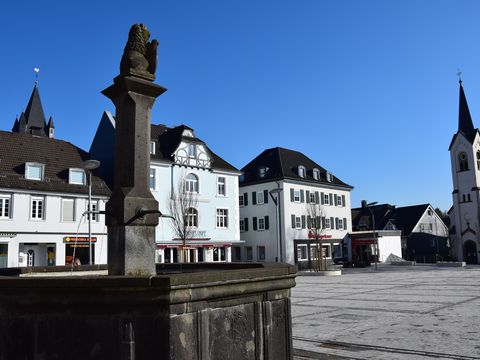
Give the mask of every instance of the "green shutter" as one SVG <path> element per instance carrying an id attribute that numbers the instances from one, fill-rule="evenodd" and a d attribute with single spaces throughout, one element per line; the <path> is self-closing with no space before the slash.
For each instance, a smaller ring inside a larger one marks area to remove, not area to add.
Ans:
<path id="1" fill-rule="evenodd" d="M 339 225 L 338 218 L 335 218 L 335 229 L 339 230 L 337 229 L 339 229 Z"/>
<path id="2" fill-rule="evenodd" d="M 248 218 L 245 218 L 244 221 L 244 230 L 247 231 L 248 231 Z"/>
<path id="3" fill-rule="evenodd" d="M 265 229 L 268 230 L 269 228 L 269 216 L 265 216 Z"/>
<path id="4" fill-rule="evenodd" d="M 342 195 L 342 206 L 345 207 L 346 206 L 345 195 Z"/>
<path id="5" fill-rule="evenodd" d="M 333 205 L 333 198 L 332 193 L 329 193 L 329 205 Z"/>
<path id="6" fill-rule="evenodd" d="M 268 202 L 268 190 L 264 190 L 264 203 L 267 204 Z"/>
<path id="7" fill-rule="evenodd" d="M 307 189 L 306 194 L 306 203 L 310 203 L 310 193 Z"/>
<path id="8" fill-rule="evenodd" d="M 256 192 L 252 192 L 252 204 L 255 205 L 256 205 L 257 201 L 256 196 Z"/>
<path id="9" fill-rule="evenodd" d="M 252 219 L 253 225 L 253 229 L 254 231 L 257 230 L 257 217 L 253 217 Z"/>
<path id="10" fill-rule="evenodd" d="M 335 221 L 334 217 L 331 217 L 330 220 L 330 229 L 333 229 L 331 230 L 335 229 Z"/>
<path id="11" fill-rule="evenodd" d="M 308 229 L 312 228 L 311 219 L 310 215 L 307 215 L 307 227 Z"/>
<path id="12" fill-rule="evenodd" d="M 304 194 L 304 190 L 300 190 L 300 202 L 303 203 L 305 202 Z"/>
<path id="13" fill-rule="evenodd" d="M 297 228 L 296 227 L 295 224 L 296 226 L 295 221 L 295 216 L 293 213 L 291 216 L 291 222 L 292 222 L 291 224 L 293 229 Z"/>
<path id="14" fill-rule="evenodd" d="M 321 204 L 324 205 L 324 194 L 325 193 L 321 192 L 321 197 L 320 201 L 321 199 Z"/>
<path id="15" fill-rule="evenodd" d="M 244 206 L 247 206 L 248 204 L 248 193 L 244 193 Z"/>
<path id="16" fill-rule="evenodd" d="M 318 191 L 315 191 L 315 202 L 316 204 L 320 204 L 319 193 Z"/>
<path id="17" fill-rule="evenodd" d="M 337 194 L 334 194 L 334 205 L 336 206 L 337 205 L 337 201 L 338 197 Z"/>
<path id="18" fill-rule="evenodd" d="M 346 230 L 347 228 L 347 219 L 345 218 L 343 218 L 343 225 L 345 226 L 342 228 Z"/>
<path id="19" fill-rule="evenodd" d="M 294 202 L 294 190 L 292 187 L 290 190 L 290 194 L 291 202 Z"/>
<path id="20" fill-rule="evenodd" d="M 306 220 L 305 215 L 302 215 L 301 218 L 302 229 L 305 229 L 306 227 Z"/>

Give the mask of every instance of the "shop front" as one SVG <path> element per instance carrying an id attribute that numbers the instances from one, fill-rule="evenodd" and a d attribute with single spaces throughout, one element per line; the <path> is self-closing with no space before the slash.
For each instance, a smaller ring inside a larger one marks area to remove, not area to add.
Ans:
<path id="1" fill-rule="evenodd" d="M 156 263 L 179 263 L 181 262 L 186 263 L 215 262 L 223 262 L 228 261 L 228 251 L 231 247 L 231 244 L 212 244 L 188 243 L 184 246 L 181 244 L 157 244 L 156 255 Z"/>
<path id="2" fill-rule="evenodd" d="M 359 267 L 370 266 L 371 263 L 375 262 L 374 253 L 374 239 L 352 239 L 352 259 L 353 265 Z"/>
<path id="3" fill-rule="evenodd" d="M 65 265 L 71 265 L 73 261 L 77 265 L 85 265 L 89 264 L 90 256 L 90 242 L 89 237 L 75 237 L 68 236 L 64 237 L 65 249 Z M 96 263 L 95 262 L 95 247 L 97 240 L 96 236 L 91 238 L 92 258 L 92 264 Z"/>

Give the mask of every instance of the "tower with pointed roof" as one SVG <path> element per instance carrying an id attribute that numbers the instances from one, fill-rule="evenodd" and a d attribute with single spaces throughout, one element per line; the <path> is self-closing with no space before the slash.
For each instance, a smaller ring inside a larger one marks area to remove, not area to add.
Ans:
<path id="1" fill-rule="evenodd" d="M 54 138 L 54 130 L 53 119 L 51 116 L 47 126 L 37 83 L 35 85 L 26 108 L 24 112 L 21 113 L 20 117 L 16 119 L 12 128 L 12 132 Z"/>
<path id="2" fill-rule="evenodd" d="M 471 264 L 479 264 L 480 237 L 480 134 L 478 129 L 474 127 L 462 83 L 460 79 L 459 84 L 459 106 L 458 129 L 451 142 L 449 148 L 450 153 L 453 185 L 453 206 L 450 212 L 452 245 L 453 255 L 460 261 L 465 261 Z"/>

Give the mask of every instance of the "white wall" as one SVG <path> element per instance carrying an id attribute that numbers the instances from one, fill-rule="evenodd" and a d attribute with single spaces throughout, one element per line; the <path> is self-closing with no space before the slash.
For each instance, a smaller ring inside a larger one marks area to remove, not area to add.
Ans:
<path id="1" fill-rule="evenodd" d="M 401 232 L 399 232 L 399 235 L 393 235 L 385 236 L 379 235 L 377 239 L 378 243 L 378 247 L 379 259 L 380 262 L 385 262 L 387 258 L 390 254 L 393 254 L 401 258 L 402 258 L 401 239 Z"/>

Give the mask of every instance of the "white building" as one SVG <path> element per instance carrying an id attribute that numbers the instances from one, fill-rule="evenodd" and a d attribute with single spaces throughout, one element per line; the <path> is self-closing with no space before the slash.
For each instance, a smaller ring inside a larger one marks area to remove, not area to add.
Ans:
<path id="1" fill-rule="evenodd" d="M 242 169 L 243 174 L 240 183 L 240 228 L 242 240 L 245 240 L 245 245 L 233 248 L 235 260 L 256 261 L 277 261 L 297 264 L 301 268 L 310 266 L 312 260 L 316 259 L 317 234 L 321 241 L 328 260 L 342 254 L 342 242 L 351 228 L 350 193 L 353 187 L 343 182 L 300 152 L 277 147 L 265 150 Z M 315 228 L 321 228 L 315 235 Z"/>
<path id="2" fill-rule="evenodd" d="M 459 110 L 458 129 L 451 142 L 449 149 L 450 153 L 453 185 L 453 190 L 452 194 L 453 202 L 453 207 L 449 213 L 451 222 L 451 232 L 453 240 L 454 255 L 461 261 L 465 261 L 470 264 L 479 264 L 480 237 L 479 211 L 480 193 L 480 135 L 478 129 L 474 128 L 473 122 L 471 117 L 461 81 L 460 82 L 460 93 Z"/>
<path id="3" fill-rule="evenodd" d="M 84 160 L 90 159 L 88 153 L 67 142 L 54 139 L 54 129 L 52 117 L 46 125 L 37 85 L 35 86 L 25 112 L 15 122 L 12 132 L 0 131 L 0 267 L 63 265 L 71 263 L 75 256 L 84 264 L 88 264 L 89 260 L 88 222 L 82 215 L 87 209 L 88 190 L 86 174 L 81 167 Z M 106 264 L 107 259 L 107 239 L 103 216 L 92 215 L 92 246 L 93 262 Z M 93 210 L 102 210 L 111 192 L 104 182 L 96 176 L 92 176 Z"/>
<path id="4" fill-rule="evenodd" d="M 151 143 L 150 152 L 151 156 L 150 187 L 153 195 L 159 203 L 159 210 L 166 215 L 170 215 L 169 205 L 173 194 L 195 198 L 195 204 L 188 209 L 187 215 L 190 231 L 184 247 L 180 236 L 174 229 L 172 220 L 166 217 L 161 218 L 156 230 L 157 263 L 172 263 L 181 261 L 181 249 L 185 249 L 185 262 L 204 262 L 231 261 L 231 247 L 240 243 L 238 195 L 238 179 L 240 172 L 209 149 L 207 145 L 197 137 L 192 129 L 184 125 L 169 128 L 164 125 L 151 125 Z M 103 116 L 90 150 L 92 157 L 98 158 L 103 164 L 102 175 L 108 182 L 113 181 L 113 148 L 115 119 L 106 111 Z"/>

